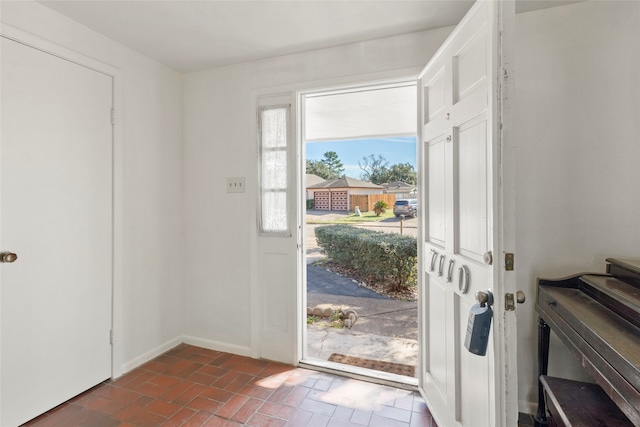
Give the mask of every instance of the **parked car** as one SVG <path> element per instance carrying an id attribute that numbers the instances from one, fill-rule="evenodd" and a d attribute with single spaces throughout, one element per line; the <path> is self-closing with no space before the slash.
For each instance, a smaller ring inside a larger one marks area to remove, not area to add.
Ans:
<path id="1" fill-rule="evenodd" d="M 400 217 L 402 215 L 416 217 L 417 213 L 418 205 L 418 199 L 397 199 L 393 207 L 393 212 L 396 217 Z"/>

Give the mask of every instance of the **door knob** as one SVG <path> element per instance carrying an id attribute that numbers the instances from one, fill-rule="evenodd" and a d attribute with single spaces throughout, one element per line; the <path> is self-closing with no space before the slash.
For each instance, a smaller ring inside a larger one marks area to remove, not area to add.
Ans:
<path id="1" fill-rule="evenodd" d="M 493 293 L 490 291 L 478 291 L 475 295 L 476 300 L 481 307 L 485 307 L 487 305 L 491 306 L 492 304 L 493 306 L 494 300 Z"/>
<path id="2" fill-rule="evenodd" d="M 0 254 L 0 262 L 3 263 L 12 263 L 17 260 L 17 256 L 15 253 L 9 252 L 3 252 L 1 253 Z"/>
<path id="3" fill-rule="evenodd" d="M 519 290 L 517 291 L 516 292 L 516 302 L 519 304 L 521 304 L 525 302 L 526 298 L 525 294 L 523 291 Z"/>

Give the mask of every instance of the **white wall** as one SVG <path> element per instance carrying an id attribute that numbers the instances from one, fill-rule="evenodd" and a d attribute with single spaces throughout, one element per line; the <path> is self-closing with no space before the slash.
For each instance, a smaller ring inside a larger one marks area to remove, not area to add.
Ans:
<path id="1" fill-rule="evenodd" d="M 124 110 L 119 114 L 123 127 L 123 224 L 122 366 L 132 367 L 144 356 L 183 334 L 238 352 L 248 352 L 251 345 L 251 312 L 250 308 L 252 236 L 255 230 L 256 169 L 255 138 L 251 131 L 250 93 L 259 88 L 339 78 L 355 79 L 358 75 L 422 66 L 445 38 L 450 29 L 412 34 L 187 74 L 181 80 L 179 74 L 32 2 L 2 2 L 2 21 L 122 69 Z M 603 271 L 605 256 L 640 257 L 640 171 L 636 164 L 640 156 L 639 57 L 639 4 L 635 2 L 585 2 L 519 15 L 517 19 L 516 95 L 517 185 L 518 191 L 517 278 L 529 301 L 519 308 L 519 410 L 532 413 L 536 394 L 536 351 L 535 278 L 559 276 L 585 270 Z M 227 194 L 224 185 L 226 176 L 246 176 L 247 193 Z M 557 344 L 552 352 L 552 370 L 572 368 L 572 359 Z M 182 226 L 186 240 L 184 262 L 174 256 L 183 249 Z M 274 310 L 292 310 L 291 306 L 270 308 Z"/>
<path id="2" fill-rule="evenodd" d="M 256 138 L 251 129 L 251 121 L 255 114 L 251 109 L 252 90 L 305 82 L 313 88 L 322 80 L 347 79 L 370 73 L 415 68 L 415 72 L 423 66 L 447 36 L 451 29 L 443 29 L 330 48 L 184 75 L 185 158 L 184 193 L 186 249 L 185 276 L 187 291 L 185 334 L 199 339 L 198 343 L 247 354 L 251 354 L 251 323 L 253 314 L 250 309 L 251 292 L 253 240 L 256 230 Z M 246 176 L 247 192 L 240 194 L 226 194 L 225 189 L 226 176 Z M 281 306 L 268 308 L 271 313 L 286 313 L 295 320 L 295 307 L 287 306 L 283 298 Z"/>
<path id="3" fill-rule="evenodd" d="M 120 295 L 116 295 L 116 319 L 123 321 L 116 330 L 116 371 L 130 369 L 159 347 L 170 345 L 180 337 L 182 321 L 182 220 L 181 210 L 182 176 L 182 91 L 180 74 L 154 61 L 116 43 L 34 2 L 1 2 L 2 22 L 120 69 L 122 78 L 121 86 L 122 110 L 117 112 L 117 122 L 121 127 L 123 155 L 117 165 L 122 183 L 120 198 L 122 202 L 121 229 L 123 238 L 121 247 L 122 275 L 119 287 Z"/>
<path id="4" fill-rule="evenodd" d="M 527 293 L 528 303 L 518 307 L 519 391 L 520 411 L 531 412 L 529 402 L 537 402 L 536 376 L 537 318 L 534 312 L 536 277 L 560 277 L 584 271 L 604 272 L 606 257 L 640 258 L 640 68 L 640 2 L 579 2 L 578 3 L 524 14 L 517 16 L 515 101 L 516 123 L 514 137 L 517 144 L 517 238 L 516 265 L 518 286 Z M 559 342 L 555 342 L 550 355 L 550 373 L 581 378 L 580 367 Z"/>

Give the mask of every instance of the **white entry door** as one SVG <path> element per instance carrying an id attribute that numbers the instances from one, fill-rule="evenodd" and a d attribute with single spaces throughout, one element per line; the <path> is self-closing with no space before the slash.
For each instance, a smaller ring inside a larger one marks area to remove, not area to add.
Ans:
<path id="1" fill-rule="evenodd" d="M 1 313 L 1 426 L 8 427 L 19 425 L 110 377 L 111 372 L 112 216 L 112 77 L 50 54 L 2 37 L 1 100 L 2 114 L 0 176 L 0 251 L 17 253 L 16 262 L 0 264 Z"/>
<path id="2" fill-rule="evenodd" d="M 512 285 L 504 270 L 505 235 L 509 239 L 513 230 L 505 229 L 504 217 L 511 203 L 503 186 L 504 135 L 500 125 L 504 124 L 505 70 L 502 59 L 505 55 L 498 36 L 509 36 L 502 24 L 513 19 L 513 8 L 507 13 L 502 2 L 478 1 L 419 76 L 420 145 L 419 152 L 422 170 L 421 197 L 425 202 L 422 230 L 421 323 L 423 327 L 420 385 L 429 406 L 440 426 L 516 426 L 517 408 L 515 370 L 515 313 L 505 312 L 504 296 Z M 476 301 L 475 292 L 491 290 L 495 299 L 486 355 L 472 354 L 464 346 L 470 311 Z"/>

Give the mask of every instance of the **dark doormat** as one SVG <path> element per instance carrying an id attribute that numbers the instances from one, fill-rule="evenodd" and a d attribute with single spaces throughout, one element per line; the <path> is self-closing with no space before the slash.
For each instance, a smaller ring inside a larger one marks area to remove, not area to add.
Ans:
<path id="1" fill-rule="evenodd" d="M 390 362 L 380 361 L 332 353 L 328 359 L 330 361 L 364 368 L 396 374 L 411 377 L 415 377 L 415 367 L 408 365 Z"/>

